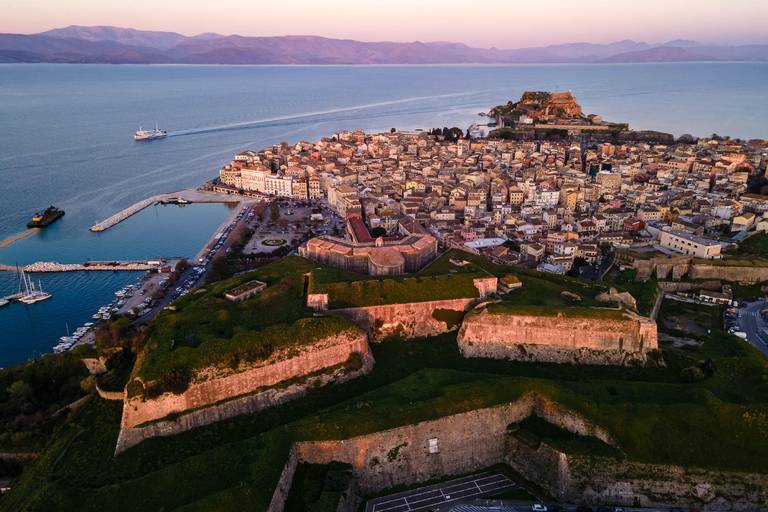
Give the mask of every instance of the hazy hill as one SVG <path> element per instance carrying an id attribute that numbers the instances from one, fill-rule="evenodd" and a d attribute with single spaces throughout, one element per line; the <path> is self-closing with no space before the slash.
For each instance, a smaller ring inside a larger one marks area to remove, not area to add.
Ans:
<path id="1" fill-rule="evenodd" d="M 603 59 L 599 62 L 606 63 L 630 63 L 653 62 L 680 62 L 703 61 L 711 61 L 718 60 L 713 57 L 703 54 L 696 50 L 691 50 L 686 48 L 662 46 L 645 50 L 623 53 Z"/>
<path id="2" fill-rule="evenodd" d="M 73 25 L 68 27 L 50 30 L 39 34 L 48 36 L 83 39 L 91 41 L 113 41 L 127 45 L 151 47 L 161 49 L 166 49 L 190 38 L 174 32 L 148 31 L 142 31 L 129 28 L 125 28 L 106 26 L 87 27 Z M 222 38 L 221 34 L 207 33 L 192 37 L 192 39 L 207 39 Z"/>
<path id="3" fill-rule="evenodd" d="M 694 41 L 678 40 L 656 45 L 628 40 L 607 44 L 575 43 L 518 49 L 474 48 L 461 43 L 445 42 L 365 42 L 309 36 L 249 37 L 208 33 L 190 37 L 173 32 L 145 31 L 105 26 L 90 27 L 71 26 L 31 35 L 0 34 L 0 63 L 25 62 L 252 64 L 426 64 L 449 63 L 564 63 L 673 62 L 726 60 L 731 61 L 768 61 L 768 45 L 728 46 L 703 45 Z"/>

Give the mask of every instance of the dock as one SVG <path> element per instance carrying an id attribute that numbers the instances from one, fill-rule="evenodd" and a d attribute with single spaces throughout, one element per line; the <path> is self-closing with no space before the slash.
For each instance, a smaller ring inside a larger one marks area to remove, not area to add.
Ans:
<path id="1" fill-rule="evenodd" d="M 99 222 L 89 229 L 93 232 L 100 232 L 110 228 L 146 208 L 155 204 L 179 204 L 202 203 L 221 203 L 240 202 L 241 198 L 227 194 L 199 189 L 188 189 L 170 193 L 157 195 L 140 201 L 103 221 Z"/>

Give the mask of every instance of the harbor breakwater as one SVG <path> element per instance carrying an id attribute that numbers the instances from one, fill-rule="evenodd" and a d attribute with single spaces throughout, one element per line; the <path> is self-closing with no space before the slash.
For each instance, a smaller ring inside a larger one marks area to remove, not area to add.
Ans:
<path id="1" fill-rule="evenodd" d="M 0 265 L 0 271 L 16 271 L 19 269 L 29 273 L 49 273 L 62 272 L 85 271 L 144 271 L 156 268 L 145 263 L 131 262 L 114 262 L 114 265 L 94 265 L 72 264 L 63 264 L 55 262 L 37 262 L 26 266 L 17 268 L 16 266 Z"/>
<path id="2" fill-rule="evenodd" d="M 161 201 L 165 198 L 165 194 L 161 194 L 143 200 L 123 210 L 103 221 L 96 224 L 90 228 L 90 231 L 95 232 L 101 232 L 113 226 L 135 214 L 147 207 Z"/>
<path id="3" fill-rule="evenodd" d="M 187 189 L 174 192 L 156 195 L 143 200 L 94 225 L 89 230 L 93 232 L 100 232 L 110 228 L 144 209 L 151 205 L 160 203 L 165 204 L 176 204 L 182 200 L 183 204 L 190 203 L 238 203 L 242 198 L 239 197 L 235 198 L 227 194 L 205 190 L 197 189 Z"/>
<path id="4" fill-rule="evenodd" d="M 7 239 L 0 242 L 0 248 L 5 247 L 15 242 L 33 234 L 40 232 L 42 230 L 39 228 L 32 228 L 20 234 Z"/>

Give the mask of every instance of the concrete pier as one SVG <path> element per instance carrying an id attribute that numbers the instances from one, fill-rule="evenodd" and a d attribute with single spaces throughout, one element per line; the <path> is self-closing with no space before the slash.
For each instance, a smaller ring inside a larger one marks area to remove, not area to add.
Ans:
<path id="1" fill-rule="evenodd" d="M 170 193 L 156 195 L 141 201 L 121 211 L 105 220 L 94 225 L 89 230 L 95 232 L 101 232 L 119 223 L 149 206 L 171 200 L 181 199 L 189 203 L 211 203 L 240 202 L 240 198 L 221 193 L 197 189 L 188 189 Z"/>
<path id="2" fill-rule="evenodd" d="M 165 196 L 157 195 L 141 201 L 127 208 L 90 228 L 91 231 L 96 232 L 101 232 L 113 226 L 135 214 L 147 207 L 161 200 Z"/>

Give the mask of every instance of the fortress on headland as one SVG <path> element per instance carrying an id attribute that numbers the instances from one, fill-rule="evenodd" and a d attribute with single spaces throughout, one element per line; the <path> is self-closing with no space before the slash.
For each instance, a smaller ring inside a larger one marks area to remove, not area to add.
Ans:
<path id="1" fill-rule="evenodd" d="M 316 261 L 362 274 L 373 275 L 393 275 L 418 272 L 437 257 L 437 240 L 431 235 L 413 233 L 404 238 L 397 237 L 377 238 L 372 237 L 359 214 L 351 214 L 347 219 L 348 240 L 327 236 L 316 237 L 308 241 L 306 245 L 299 248 L 299 255 Z"/>

